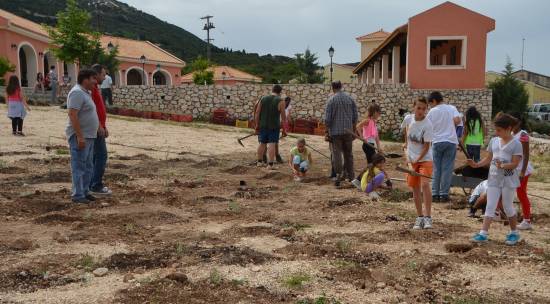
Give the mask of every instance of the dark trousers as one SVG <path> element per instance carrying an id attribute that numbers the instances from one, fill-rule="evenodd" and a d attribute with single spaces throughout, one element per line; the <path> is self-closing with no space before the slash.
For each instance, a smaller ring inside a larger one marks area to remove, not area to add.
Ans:
<path id="1" fill-rule="evenodd" d="M 97 136 L 94 143 L 93 156 L 93 172 L 90 185 L 90 190 L 95 191 L 100 191 L 104 186 L 102 181 L 104 174 L 107 162 L 108 157 L 106 144 L 105 137 Z"/>
<path id="2" fill-rule="evenodd" d="M 14 134 L 18 132 L 22 132 L 23 124 L 23 119 L 19 117 L 17 117 L 11 118 L 10 116 L 10 118 L 12 122 L 12 130 Z"/>
<path id="3" fill-rule="evenodd" d="M 112 94 L 112 89 L 108 88 L 106 89 L 101 89 L 101 94 L 103 99 L 106 104 L 113 105 Z"/>
<path id="4" fill-rule="evenodd" d="M 466 145 L 466 148 L 467 152 L 471 159 L 475 161 L 475 162 L 479 162 L 481 158 L 480 155 L 481 150 L 481 146 L 479 145 Z"/>
<path id="5" fill-rule="evenodd" d="M 363 143 L 362 148 L 365 154 L 368 164 L 371 164 L 373 156 L 376 154 L 376 151 L 372 146 L 365 143 Z"/>
<path id="6" fill-rule="evenodd" d="M 342 135 L 331 136 L 332 146 L 332 162 L 334 170 L 338 179 L 341 180 L 346 179 L 353 180 L 355 176 L 354 175 L 353 152 L 352 149 L 353 139 L 353 135 L 346 134 Z"/>

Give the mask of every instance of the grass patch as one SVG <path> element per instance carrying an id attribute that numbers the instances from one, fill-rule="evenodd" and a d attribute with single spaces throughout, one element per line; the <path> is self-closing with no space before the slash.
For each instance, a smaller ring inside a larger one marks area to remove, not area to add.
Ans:
<path id="1" fill-rule="evenodd" d="M 187 249 L 186 245 L 181 243 L 177 243 L 175 246 L 175 252 L 177 256 L 182 256 L 186 254 L 187 253 Z"/>
<path id="2" fill-rule="evenodd" d="M 67 149 L 56 149 L 55 151 L 56 155 L 69 155 L 69 150 Z"/>
<path id="3" fill-rule="evenodd" d="M 76 263 L 76 266 L 79 266 L 86 270 L 90 271 L 91 270 L 95 268 L 96 263 L 96 259 L 92 256 L 90 254 L 86 253 L 87 254 L 82 254 Z"/>
<path id="4" fill-rule="evenodd" d="M 309 224 L 294 222 L 296 223 L 285 223 L 281 226 L 284 228 L 293 228 L 297 231 L 300 231 L 309 228 L 313 227 Z"/>
<path id="5" fill-rule="evenodd" d="M 323 293 L 322 295 L 314 299 L 304 299 L 300 300 L 295 304 L 340 304 L 342 303 L 338 300 L 334 298 L 330 298 L 328 297 Z"/>
<path id="6" fill-rule="evenodd" d="M 535 170 L 534 174 L 530 177 L 529 181 L 543 182 L 541 183 L 550 182 L 550 155 L 546 154 L 541 155 L 534 155 L 530 157 L 530 160 L 533 165 Z"/>
<path id="7" fill-rule="evenodd" d="M 244 278 L 240 279 L 232 279 L 231 282 L 233 285 L 242 286 L 246 285 L 248 282 L 248 280 Z"/>
<path id="8" fill-rule="evenodd" d="M 342 268 L 355 268 L 359 265 L 356 263 L 351 261 L 341 260 L 338 260 L 331 262 L 331 265 L 335 267 Z"/>
<path id="9" fill-rule="evenodd" d="M 8 166 L 7 162 L 5 160 L 1 160 L 0 158 L 0 168 L 7 168 Z"/>
<path id="10" fill-rule="evenodd" d="M 336 247 L 340 253 L 344 254 L 350 251 L 352 246 L 352 244 L 351 240 L 345 239 L 341 239 L 336 242 Z"/>
<path id="11" fill-rule="evenodd" d="M 309 275 L 301 273 L 296 273 L 298 274 L 293 274 L 287 277 L 283 280 L 284 285 L 288 288 L 293 289 L 297 289 L 303 287 L 304 283 L 305 283 L 311 280 L 311 278 Z"/>
<path id="12" fill-rule="evenodd" d="M 455 304 L 488 304 L 495 303 L 495 301 L 490 299 L 477 297 L 459 297 L 457 298 L 453 296 L 447 295 L 443 298 L 446 303 Z"/>

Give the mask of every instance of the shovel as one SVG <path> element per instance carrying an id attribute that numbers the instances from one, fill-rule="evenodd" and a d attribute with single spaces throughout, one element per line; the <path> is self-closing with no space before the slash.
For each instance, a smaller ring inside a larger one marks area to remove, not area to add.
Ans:
<path id="1" fill-rule="evenodd" d="M 238 138 L 237 140 L 239 144 L 243 147 L 244 147 L 244 143 L 243 145 L 242 140 L 244 140 L 248 138 L 256 135 L 257 134 L 253 133 L 251 134 L 250 134 L 241 138 Z"/>
<path id="2" fill-rule="evenodd" d="M 422 177 L 430 179 L 432 179 L 432 177 L 425 175 L 419 173 L 415 171 L 401 167 L 398 165 L 396 165 L 395 170 L 401 172 L 406 173 L 412 176 L 418 177 Z"/>
<path id="3" fill-rule="evenodd" d="M 347 129 L 349 130 L 345 130 L 346 132 L 347 133 L 353 136 L 357 139 L 361 141 L 377 151 L 378 152 L 379 152 L 378 148 L 375 147 L 371 144 L 367 142 L 367 141 L 356 134 L 351 130 Z M 387 158 L 401 158 L 402 156 L 402 155 L 394 153 L 384 153 L 383 156 Z"/>

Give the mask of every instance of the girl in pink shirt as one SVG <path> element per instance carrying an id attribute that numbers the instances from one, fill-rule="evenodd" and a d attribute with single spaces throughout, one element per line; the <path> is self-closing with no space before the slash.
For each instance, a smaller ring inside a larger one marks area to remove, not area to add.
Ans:
<path id="1" fill-rule="evenodd" d="M 363 120 L 357 125 L 357 129 L 358 135 L 362 137 L 369 144 L 363 143 L 362 148 L 366 156 L 368 164 L 372 163 L 372 158 L 376 151 L 373 147 L 374 146 L 377 148 L 379 153 L 383 154 L 382 148 L 380 143 L 378 130 L 377 127 L 377 122 L 381 115 L 381 109 L 379 105 L 375 104 L 371 104 L 368 108 L 367 118 Z"/>

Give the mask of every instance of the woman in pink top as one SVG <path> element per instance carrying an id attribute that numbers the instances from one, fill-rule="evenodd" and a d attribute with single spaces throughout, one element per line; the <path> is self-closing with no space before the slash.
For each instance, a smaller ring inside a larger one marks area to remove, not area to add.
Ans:
<path id="1" fill-rule="evenodd" d="M 23 122 L 27 112 L 26 110 L 31 111 L 21 91 L 18 77 L 13 75 L 9 78 L 8 85 L 6 88 L 6 100 L 8 107 L 8 116 L 12 121 L 12 125 L 13 135 L 20 136 L 24 136 L 24 133 L 22 132 Z"/>
<path id="2" fill-rule="evenodd" d="M 369 144 L 363 143 L 362 148 L 366 156 L 368 164 L 372 163 L 372 158 L 377 151 L 372 147 L 374 146 L 377 148 L 379 153 L 383 154 L 382 148 L 380 143 L 378 130 L 377 127 L 377 122 L 381 115 L 381 109 L 379 105 L 375 104 L 371 104 L 368 108 L 367 118 L 361 121 L 357 126 L 358 137 L 359 135 Z"/>

